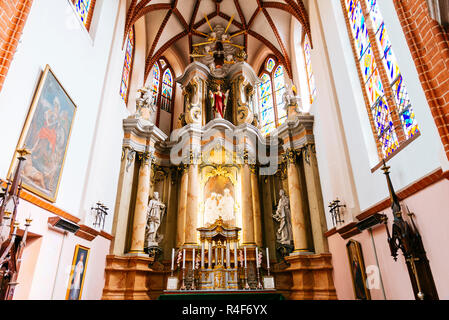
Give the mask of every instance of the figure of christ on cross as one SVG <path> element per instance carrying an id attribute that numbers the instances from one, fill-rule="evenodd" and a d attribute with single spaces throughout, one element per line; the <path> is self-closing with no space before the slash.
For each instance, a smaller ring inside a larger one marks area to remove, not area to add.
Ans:
<path id="1" fill-rule="evenodd" d="M 219 85 L 218 84 L 216 92 L 209 91 L 210 96 L 211 100 L 212 108 L 213 109 L 215 114 L 215 118 L 224 118 L 229 91 L 228 89 L 224 94 L 221 90 L 221 86 Z"/>

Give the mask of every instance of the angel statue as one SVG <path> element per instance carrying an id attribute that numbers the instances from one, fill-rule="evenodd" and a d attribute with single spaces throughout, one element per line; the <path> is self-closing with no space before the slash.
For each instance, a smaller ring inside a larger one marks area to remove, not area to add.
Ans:
<path id="1" fill-rule="evenodd" d="M 211 105 L 212 109 L 214 112 L 215 118 L 224 118 L 229 92 L 229 88 L 224 94 L 221 90 L 221 86 L 219 85 L 218 84 L 217 89 L 215 92 L 209 91 L 209 93 L 211 100 Z"/>
<path id="2" fill-rule="evenodd" d="M 276 234 L 278 243 L 286 245 L 290 245 L 292 240 L 292 230 L 290 214 L 290 210 L 289 199 L 284 190 L 280 189 L 280 198 L 276 212 L 272 217 L 279 223 L 279 227 Z"/>
<path id="3" fill-rule="evenodd" d="M 149 201 L 147 215 L 146 235 L 147 243 L 147 247 L 154 246 L 158 246 L 159 242 L 162 238 L 157 233 L 163 218 L 165 211 L 166 206 L 159 199 L 159 193 L 154 191 L 154 198 Z"/>

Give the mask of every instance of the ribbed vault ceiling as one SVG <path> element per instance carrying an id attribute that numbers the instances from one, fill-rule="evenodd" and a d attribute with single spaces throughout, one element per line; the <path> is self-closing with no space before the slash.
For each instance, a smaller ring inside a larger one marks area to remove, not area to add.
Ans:
<path id="1" fill-rule="evenodd" d="M 233 37 L 233 43 L 244 46 L 249 56 L 256 53 L 261 44 L 266 47 L 283 62 L 290 77 L 292 77 L 290 53 L 290 23 L 292 18 L 297 19 L 302 25 L 305 31 L 310 35 L 309 17 L 301 0 L 274 0 L 270 1 L 254 0 L 131 0 L 129 8 L 125 27 L 127 31 L 142 17 L 146 18 L 147 38 L 147 54 L 145 70 L 145 78 L 147 77 L 153 65 L 164 53 L 169 47 L 174 48 L 184 56 L 188 57 L 192 48 L 192 44 L 203 42 L 210 31 L 209 22 L 212 27 L 218 24 L 225 26 L 232 20 L 228 33 L 240 35 Z"/>

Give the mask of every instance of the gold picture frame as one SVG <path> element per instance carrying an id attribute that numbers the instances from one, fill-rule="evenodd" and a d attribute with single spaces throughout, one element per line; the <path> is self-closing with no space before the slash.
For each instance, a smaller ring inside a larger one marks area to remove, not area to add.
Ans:
<path id="1" fill-rule="evenodd" d="M 81 245 L 76 245 L 74 255 L 72 262 L 68 285 L 66 295 L 66 300 L 80 300 L 82 295 L 87 266 L 89 257 L 90 249 Z"/>
<path id="2" fill-rule="evenodd" d="M 25 189 L 53 203 L 56 202 L 65 161 L 77 107 L 48 65 L 46 65 L 36 90 L 17 145 L 17 149 L 27 148 L 31 153 L 23 165 L 22 184 Z M 17 151 L 15 151 L 8 173 L 9 178 L 12 174 L 17 164 Z"/>
<path id="3" fill-rule="evenodd" d="M 350 240 L 346 245 L 347 249 L 350 271 L 353 284 L 354 293 L 356 300 L 371 300 L 370 292 L 366 285 L 367 281 L 366 271 L 361 247 L 360 243 L 354 240 Z"/>

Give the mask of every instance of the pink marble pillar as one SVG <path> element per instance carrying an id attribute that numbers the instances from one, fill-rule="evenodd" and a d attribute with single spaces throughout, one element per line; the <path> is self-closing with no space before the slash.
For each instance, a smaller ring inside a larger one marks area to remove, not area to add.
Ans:
<path id="1" fill-rule="evenodd" d="M 295 151 L 291 150 L 287 150 L 287 156 L 288 162 L 287 167 L 288 183 L 292 228 L 293 237 L 294 245 L 294 251 L 299 252 L 305 252 L 309 251 L 307 241 L 306 227 L 304 211 L 302 205 L 302 200 L 300 188 L 299 171 L 296 164 L 296 156 Z"/>
<path id="2" fill-rule="evenodd" d="M 186 208 L 185 227 L 185 244 L 196 245 L 197 243 L 197 232 L 198 208 L 199 194 L 200 190 L 199 179 L 198 164 L 192 162 L 189 166 L 188 173 L 188 183 Z"/>
<path id="3" fill-rule="evenodd" d="M 241 173 L 241 187 L 242 215 L 242 237 L 243 245 L 255 244 L 254 233 L 253 203 L 251 187 L 251 179 L 250 168 L 248 163 L 242 164 Z"/>
<path id="4" fill-rule="evenodd" d="M 186 227 L 185 229 L 186 221 L 186 211 L 187 201 L 188 179 L 188 172 L 187 168 L 183 165 L 181 180 L 180 184 L 179 205 L 178 210 L 177 229 L 176 246 L 179 247 L 183 246 L 185 242 L 185 235 Z"/>
<path id="5" fill-rule="evenodd" d="M 141 157 L 141 163 L 139 171 L 138 185 L 136 201 L 133 224 L 131 245 L 130 252 L 133 253 L 144 253 L 145 231 L 146 225 L 147 207 L 149 199 L 150 185 L 151 159 L 150 154 L 146 152 Z"/>

